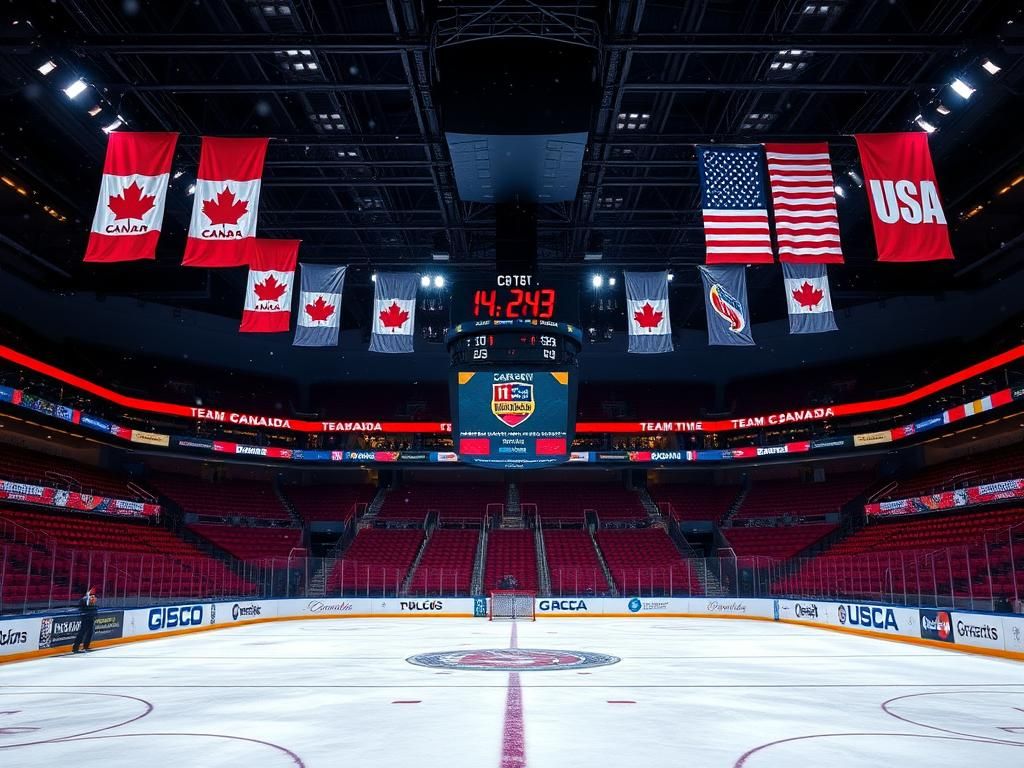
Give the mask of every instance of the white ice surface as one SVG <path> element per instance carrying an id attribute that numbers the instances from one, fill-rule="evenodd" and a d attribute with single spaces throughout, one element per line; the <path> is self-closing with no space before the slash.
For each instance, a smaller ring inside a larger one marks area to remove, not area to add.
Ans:
<path id="1" fill-rule="evenodd" d="M 682 619 L 551 619 L 518 624 L 518 647 L 591 651 L 620 656 L 619 664 L 582 671 L 521 672 L 527 768 L 680 768 L 732 768 L 749 751 L 775 741 L 747 756 L 742 768 L 970 766 L 974 768 L 1024 765 L 1024 664 L 768 622 Z M 58 657 L 0 666 L 0 765 L 21 768 L 62 766 L 287 766 L 375 768 L 500 768 L 502 733 L 508 673 L 488 671 L 441 671 L 407 664 L 407 656 L 431 651 L 507 647 L 511 625 L 469 619 L 282 621 L 121 646 L 86 655 Z"/>

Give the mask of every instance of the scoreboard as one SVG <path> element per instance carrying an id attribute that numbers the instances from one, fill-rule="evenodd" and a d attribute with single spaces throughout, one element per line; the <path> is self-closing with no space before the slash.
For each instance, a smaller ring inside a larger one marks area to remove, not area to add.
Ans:
<path id="1" fill-rule="evenodd" d="M 575 430 L 578 355 L 582 347 L 582 334 L 577 324 L 578 298 L 572 287 L 542 282 L 533 275 L 498 275 L 494 281 L 465 285 L 453 291 L 451 328 L 446 339 L 451 359 L 450 392 L 455 450 L 462 462 L 500 469 L 538 468 L 567 462 Z"/>

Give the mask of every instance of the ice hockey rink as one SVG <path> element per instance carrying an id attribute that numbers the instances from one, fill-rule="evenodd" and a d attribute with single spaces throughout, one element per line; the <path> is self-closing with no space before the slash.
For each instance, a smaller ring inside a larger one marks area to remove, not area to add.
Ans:
<path id="1" fill-rule="evenodd" d="M 124 645 L 81 655 L 41 659 L 0 666 L 0 765 L 24 767 L 61 765 L 146 766 L 372 766 L 376 768 L 554 768 L 607 766 L 787 768 L 793 766 L 1019 766 L 1024 764 L 1024 667 L 1019 663 L 779 623 L 721 619 L 549 619 L 513 624 L 464 619 L 341 620 L 273 622 Z M 486 667 L 469 670 L 448 668 L 453 659 Z M 428 667 L 407 660 L 424 653 Z M 574 666 L 581 656 L 598 666 Z"/>

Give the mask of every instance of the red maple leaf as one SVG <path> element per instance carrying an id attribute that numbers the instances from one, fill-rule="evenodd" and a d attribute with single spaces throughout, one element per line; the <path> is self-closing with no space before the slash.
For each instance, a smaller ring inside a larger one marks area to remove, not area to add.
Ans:
<path id="1" fill-rule="evenodd" d="M 318 296 L 315 302 L 305 305 L 305 311 L 313 322 L 325 322 L 334 312 L 334 306 L 326 303 L 322 296 Z"/>
<path id="2" fill-rule="evenodd" d="M 143 190 L 136 180 L 121 190 L 120 195 L 111 195 L 108 202 L 108 206 L 113 213 L 115 220 L 126 219 L 136 219 L 141 220 L 146 213 L 155 206 L 155 195 L 142 195 Z"/>
<path id="3" fill-rule="evenodd" d="M 822 300 L 824 296 L 823 291 L 812 286 L 805 280 L 799 289 L 792 291 L 792 295 L 795 301 L 804 308 L 811 308 L 817 306 Z"/>
<path id="4" fill-rule="evenodd" d="M 382 324 L 385 328 L 400 328 L 409 318 L 409 313 L 401 309 L 394 300 L 391 306 L 380 312 L 379 317 Z"/>
<path id="5" fill-rule="evenodd" d="M 202 212 L 209 218 L 211 225 L 226 224 L 237 225 L 238 221 L 248 210 L 248 203 L 244 200 L 238 200 L 232 192 L 226 187 L 213 199 L 203 201 Z"/>
<path id="6" fill-rule="evenodd" d="M 272 274 L 261 283 L 254 284 L 254 290 L 259 300 L 267 302 L 274 302 L 278 301 L 286 289 L 286 284 L 278 282 L 273 274 Z"/>
<path id="7" fill-rule="evenodd" d="M 634 312 L 634 319 L 640 328 L 656 328 L 661 324 L 663 317 L 663 313 L 654 310 L 652 305 L 647 301 L 639 311 Z"/>

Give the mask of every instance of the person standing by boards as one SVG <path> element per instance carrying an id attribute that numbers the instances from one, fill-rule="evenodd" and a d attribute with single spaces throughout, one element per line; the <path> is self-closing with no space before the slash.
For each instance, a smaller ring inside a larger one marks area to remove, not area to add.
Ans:
<path id="1" fill-rule="evenodd" d="M 97 606 L 96 589 L 94 586 L 89 588 L 85 594 L 78 602 L 80 610 L 81 624 L 75 638 L 72 653 L 79 653 L 81 648 L 85 651 L 89 651 L 93 635 L 95 619 L 98 610 Z"/>

